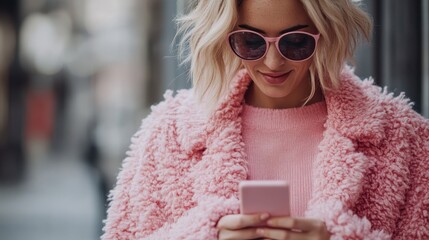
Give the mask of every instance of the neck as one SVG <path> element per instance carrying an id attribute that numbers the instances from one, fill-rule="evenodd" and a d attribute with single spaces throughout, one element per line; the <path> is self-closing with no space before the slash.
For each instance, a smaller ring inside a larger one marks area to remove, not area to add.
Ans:
<path id="1" fill-rule="evenodd" d="M 308 100 L 308 96 L 310 96 L 311 90 L 311 86 L 300 88 L 304 91 L 297 91 L 287 96 L 279 98 L 275 98 L 269 97 L 260 91 L 254 83 L 251 83 L 246 93 L 245 97 L 246 103 L 252 106 L 262 108 L 278 109 L 293 108 L 300 107 L 312 104 L 318 102 L 323 101 L 324 97 L 323 92 L 319 84 L 316 84 L 316 88 L 314 94 L 310 100 Z"/>

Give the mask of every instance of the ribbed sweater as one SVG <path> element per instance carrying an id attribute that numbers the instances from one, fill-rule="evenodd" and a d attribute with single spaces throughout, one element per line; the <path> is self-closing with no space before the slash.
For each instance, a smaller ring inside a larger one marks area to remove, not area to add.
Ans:
<path id="1" fill-rule="evenodd" d="M 245 105 L 242 113 L 243 127 L 243 137 L 249 170 L 249 180 L 285 180 L 290 184 L 291 206 L 291 215 L 297 217 L 303 217 L 307 204 L 311 197 L 312 179 L 312 166 L 318 151 L 318 145 L 322 139 L 327 113 L 325 102 L 320 102 L 303 107 L 284 109 L 266 109 L 253 107 L 249 105 Z"/>

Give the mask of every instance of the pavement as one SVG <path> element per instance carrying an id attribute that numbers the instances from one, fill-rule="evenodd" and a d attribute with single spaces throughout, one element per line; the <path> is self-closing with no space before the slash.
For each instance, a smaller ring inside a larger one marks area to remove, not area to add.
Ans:
<path id="1" fill-rule="evenodd" d="M 56 156 L 46 156 L 29 159 L 26 177 L 19 185 L 0 186 L 0 240 L 7 240 L 90 240 L 99 239 L 101 232 L 101 222 L 104 215 L 104 197 L 99 187 L 99 180 L 97 175 L 83 160 L 72 157 L 58 155 Z"/>

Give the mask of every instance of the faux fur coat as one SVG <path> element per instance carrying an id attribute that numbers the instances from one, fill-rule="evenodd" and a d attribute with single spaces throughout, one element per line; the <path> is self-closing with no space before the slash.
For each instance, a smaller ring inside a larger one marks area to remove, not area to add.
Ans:
<path id="1" fill-rule="evenodd" d="M 395 97 L 373 84 L 371 80 L 360 80 L 348 67 L 341 73 L 341 86 L 339 90 L 324 93 L 328 114 L 322 141 L 312 170 L 313 178 L 312 197 L 304 216 L 324 220 L 333 239 L 429 239 L 429 121 L 412 110 L 408 101 L 401 96 Z M 211 117 L 204 117 L 195 100 L 191 90 L 180 90 L 174 98 L 171 91 L 166 92 L 165 101 L 152 108 L 152 113 L 143 121 L 140 129 L 135 135 L 119 176 L 116 187 L 111 191 L 109 208 L 102 239 L 199 239 L 217 239 L 217 232 L 215 226 L 220 217 L 240 212 L 237 190 L 239 182 L 247 178 L 247 166 L 241 133 L 241 115 L 244 94 L 251 80 L 244 69 L 232 81 L 230 92 Z"/>

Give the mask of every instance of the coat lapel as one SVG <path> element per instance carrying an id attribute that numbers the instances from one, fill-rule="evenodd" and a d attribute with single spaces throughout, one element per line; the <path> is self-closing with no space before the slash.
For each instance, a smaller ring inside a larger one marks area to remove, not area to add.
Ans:
<path id="1" fill-rule="evenodd" d="M 244 146 L 241 133 L 241 120 L 240 113 L 242 112 L 244 95 L 251 80 L 246 71 L 242 69 L 231 82 L 230 92 L 223 100 L 212 115 L 208 119 L 203 130 L 205 138 L 205 148 L 200 162 L 194 168 L 195 178 L 199 182 L 194 184 L 195 192 L 200 196 L 211 194 L 227 198 L 234 197 L 238 197 L 237 191 L 239 182 L 245 180 L 248 172 L 246 159 L 244 151 Z"/>
<path id="2" fill-rule="evenodd" d="M 372 86 L 372 81 L 362 81 L 353 74 L 352 70 L 346 68 L 341 75 L 341 88 L 334 92 L 325 93 L 328 111 L 328 115 L 323 139 L 319 146 L 319 153 L 314 163 L 313 176 L 313 194 L 306 213 L 307 217 L 322 219 L 330 226 L 337 229 L 329 229 L 334 232 L 348 232 L 352 235 L 359 232 L 368 232 L 371 228 L 370 222 L 365 218 L 361 218 L 354 214 L 351 209 L 361 193 L 367 171 L 374 164 L 369 157 L 360 152 L 358 148 L 360 144 L 378 145 L 384 137 L 385 110 L 377 103 L 377 98 L 372 96 L 371 92 L 380 90 Z"/>
<path id="3" fill-rule="evenodd" d="M 346 206 L 350 207 L 357 198 L 361 190 L 364 176 L 368 168 L 371 167 L 371 161 L 362 153 L 358 151 L 358 144 L 365 143 L 376 145 L 384 138 L 384 120 L 385 112 L 377 103 L 376 98 L 372 99 L 365 88 L 371 86 L 368 82 L 360 81 L 349 68 L 341 74 L 341 87 L 338 91 L 332 92 L 328 92 L 325 94 L 327 105 L 328 115 L 323 139 L 319 146 L 319 152 L 314 165 L 314 197 L 311 203 L 316 203 L 326 199 L 335 199 L 341 202 Z"/>

